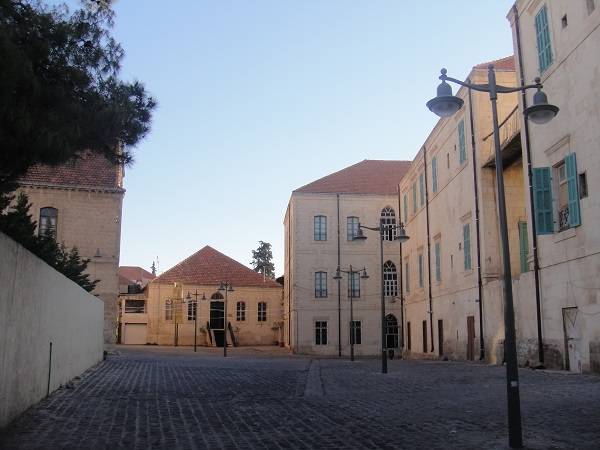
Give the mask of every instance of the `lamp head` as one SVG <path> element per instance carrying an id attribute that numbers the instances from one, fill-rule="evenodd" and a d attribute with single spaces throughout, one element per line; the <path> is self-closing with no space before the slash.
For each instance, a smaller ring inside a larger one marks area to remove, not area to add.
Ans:
<path id="1" fill-rule="evenodd" d="M 222 281 L 219 286 L 218 291 L 225 291 L 226 289 L 225 285 Z"/>
<path id="2" fill-rule="evenodd" d="M 357 240 L 361 241 L 362 240 L 366 240 L 367 238 L 364 234 L 360 225 L 360 223 L 359 222 L 358 230 L 352 240 Z"/>
<path id="3" fill-rule="evenodd" d="M 200 300 L 206 300 L 205 293 L 202 294 L 202 299 Z"/>
<path id="4" fill-rule="evenodd" d="M 227 292 L 234 292 L 234 290 L 232 286 L 231 285 L 230 283 L 228 286 Z"/>
<path id="5" fill-rule="evenodd" d="M 533 98 L 533 105 L 525 109 L 524 113 L 534 124 L 545 124 L 552 120 L 559 112 L 559 108 L 556 106 L 548 103 L 547 95 L 542 90 L 542 86 L 540 83 L 540 78 L 536 78 L 536 84 L 538 84 L 538 89 Z"/>
<path id="6" fill-rule="evenodd" d="M 453 95 L 451 86 L 446 81 L 446 69 L 442 69 L 440 78 L 442 81 L 437 89 L 437 96 L 426 103 L 426 106 L 435 114 L 442 118 L 449 117 L 456 113 L 463 106 L 464 102 L 462 99 Z"/>
<path id="7" fill-rule="evenodd" d="M 185 300 L 189 302 L 190 300 L 191 302 L 191 295 L 189 291 L 188 290 L 187 296 L 186 294 Z"/>
<path id="8" fill-rule="evenodd" d="M 360 276 L 360 278 L 364 279 L 368 279 L 369 277 L 369 276 L 366 271 L 366 268 L 363 268 L 362 273 Z"/>
<path id="9" fill-rule="evenodd" d="M 333 279 L 338 280 L 342 278 L 339 266 L 336 270 L 335 274 L 333 278 Z"/>
<path id="10" fill-rule="evenodd" d="M 400 241 L 400 243 L 403 243 L 409 240 L 409 236 L 406 233 L 403 222 L 402 224 L 401 222 L 399 228 L 398 233 L 396 239 Z"/>

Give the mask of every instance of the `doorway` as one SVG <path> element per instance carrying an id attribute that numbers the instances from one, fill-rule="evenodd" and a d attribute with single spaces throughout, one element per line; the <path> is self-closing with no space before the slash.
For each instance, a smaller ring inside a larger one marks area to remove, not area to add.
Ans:
<path id="1" fill-rule="evenodd" d="M 224 302 L 220 301 L 211 301 L 210 306 L 210 327 L 214 334 L 215 342 L 216 347 L 223 347 L 225 340 L 225 329 L 224 306 Z"/>
<path id="2" fill-rule="evenodd" d="M 578 308 L 575 307 L 562 308 L 563 316 L 563 322 L 565 346 L 565 364 L 566 370 L 573 372 L 580 373 L 582 372 L 581 361 L 581 334 L 578 321 Z"/>
<path id="3" fill-rule="evenodd" d="M 475 323 L 474 316 L 468 316 L 467 319 L 467 360 L 474 361 L 475 338 Z"/>

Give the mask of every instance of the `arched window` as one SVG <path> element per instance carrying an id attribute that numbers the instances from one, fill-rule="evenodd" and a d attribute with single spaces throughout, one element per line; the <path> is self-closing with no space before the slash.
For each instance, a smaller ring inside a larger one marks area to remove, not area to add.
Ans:
<path id="1" fill-rule="evenodd" d="M 246 306 L 245 302 L 241 301 L 240 300 L 237 304 L 236 313 L 236 317 L 237 321 L 245 321 L 246 310 Z"/>
<path id="2" fill-rule="evenodd" d="M 170 299 L 166 299 L 165 306 L 165 320 L 169 320 L 167 321 L 173 320 L 173 301 Z"/>
<path id="3" fill-rule="evenodd" d="M 395 212 L 393 208 L 386 206 L 381 213 L 380 224 L 383 229 L 384 240 L 391 241 L 395 240 L 396 232 L 395 226 L 396 222 Z"/>
<path id="4" fill-rule="evenodd" d="M 391 296 L 389 297 L 397 296 L 398 292 L 398 279 L 396 267 L 394 263 L 388 260 L 384 265 L 384 290 L 385 296 Z"/>
<path id="5" fill-rule="evenodd" d="M 258 321 L 261 322 L 265 322 L 267 319 L 267 306 L 266 302 L 259 302 L 258 305 Z"/>
<path id="6" fill-rule="evenodd" d="M 53 235 L 56 239 L 57 227 L 57 221 L 58 209 L 51 207 L 45 207 L 40 209 L 39 225 L 38 230 L 38 236 L 46 235 L 48 236 Z"/>
<path id="7" fill-rule="evenodd" d="M 218 299 L 222 299 L 224 298 L 222 294 L 219 292 L 214 292 L 216 293 L 212 294 L 211 299 L 215 300 Z"/>

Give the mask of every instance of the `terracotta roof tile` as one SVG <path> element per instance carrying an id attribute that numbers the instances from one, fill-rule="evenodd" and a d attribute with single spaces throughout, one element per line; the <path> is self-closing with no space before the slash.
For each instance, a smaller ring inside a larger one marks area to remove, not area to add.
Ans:
<path id="1" fill-rule="evenodd" d="M 206 246 L 165 272 L 154 280 L 153 283 L 171 283 L 175 282 L 199 285 L 213 285 L 217 287 L 221 281 L 228 281 L 232 283 L 234 290 L 236 286 L 256 287 L 281 288 L 281 285 L 268 278 L 263 281 L 263 275 L 258 273 L 216 250 L 209 246 Z"/>
<path id="2" fill-rule="evenodd" d="M 112 163 L 102 155 L 88 151 L 83 153 L 77 158 L 65 164 L 56 166 L 38 165 L 31 167 L 25 175 L 19 179 L 19 183 L 26 184 L 79 187 L 113 189 L 121 189 L 121 182 L 119 174 L 120 167 Z"/>
<path id="3" fill-rule="evenodd" d="M 119 277 L 123 277 L 131 282 L 141 281 L 145 279 L 150 280 L 156 278 L 156 276 L 142 268 L 137 266 L 120 266 L 118 270 Z"/>
<path id="4" fill-rule="evenodd" d="M 411 161 L 364 160 L 358 163 L 324 177 L 297 189 L 293 192 L 306 193 L 331 193 L 392 195 L 397 192 L 397 186 L 403 177 L 408 171 L 412 163 Z"/>
<path id="5" fill-rule="evenodd" d="M 492 61 L 479 64 L 473 67 L 476 69 L 487 69 L 490 64 L 493 64 L 496 70 L 502 70 L 515 71 L 515 60 L 513 55 L 507 57 Z"/>

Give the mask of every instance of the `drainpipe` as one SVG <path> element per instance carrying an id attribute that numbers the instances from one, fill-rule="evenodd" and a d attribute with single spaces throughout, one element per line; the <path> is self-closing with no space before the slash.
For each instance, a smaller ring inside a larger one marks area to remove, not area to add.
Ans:
<path id="1" fill-rule="evenodd" d="M 431 352 L 434 352 L 433 321 L 432 295 L 431 276 L 431 266 L 430 257 L 431 253 L 430 238 L 430 228 L 429 205 L 428 185 L 427 166 L 426 147 L 423 145 L 424 176 L 425 194 L 426 216 L 427 233 L 428 263 L 428 286 L 429 308 L 430 333 L 431 347 Z"/>
<path id="2" fill-rule="evenodd" d="M 338 300 L 337 298 L 338 308 L 338 356 L 341 357 L 342 356 L 341 339 L 341 281 L 339 278 L 337 281 Z M 336 194 L 337 206 L 337 268 L 341 267 L 340 235 L 340 193 Z"/>
<path id="3" fill-rule="evenodd" d="M 527 168 L 529 197 L 531 217 L 532 243 L 533 249 L 534 276 L 535 282 L 536 310 L 537 327 L 538 355 L 540 366 L 544 367 L 544 354 L 542 328 L 541 306 L 540 285 L 538 248 L 536 221 L 534 207 L 534 198 L 532 178 L 532 169 L 530 141 L 529 126 L 528 120 L 524 120 L 525 143 L 525 147 L 527 159 Z M 520 23 L 518 10 L 515 3 L 512 8 L 515 19 L 515 25 L 517 52 L 519 67 L 520 85 L 524 87 L 525 81 L 520 34 Z M 523 105 L 523 111 L 527 106 L 527 98 L 524 90 L 520 92 Z"/>
<path id="4" fill-rule="evenodd" d="M 480 351 L 480 360 L 485 360 L 485 354 L 484 335 L 483 326 L 483 296 L 482 283 L 481 260 L 480 231 L 480 221 L 479 198 L 477 172 L 477 160 L 476 143 L 474 129 L 474 118 L 472 100 L 472 90 L 468 88 L 469 110 L 471 134 L 472 154 L 473 176 L 475 203 L 475 216 L 476 232 L 477 254 L 478 297 L 479 319 Z M 471 84 L 471 80 L 468 77 L 467 82 Z"/>
<path id="5" fill-rule="evenodd" d="M 404 348 L 404 306 L 403 283 L 403 263 L 402 242 L 399 242 L 399 276 L 400 286 L 399 284 L 400 292 L 401 320 L 400 350 L 400 357 L 403 358 Z M 398 215 L 401 219 L 402 216 L 401 213 L 402 209 L 401 200 L 401 195 L 400 184 L 397 185 L 398 197 Z M 402 220 L 400 220 L 400 224 L 403 224 Z"/>
<path id="6" fill-rule="evenodd" d="M 284 283 L 288 283 L 288 342 L 290 349 L 292 348 L 291 333 L 292 322 L 291 311 L 291 292 L 293 285 L 291 282 L 292 278 L 291 257 L 291 240 L 293 235 L 292 232 L 293 226 L 292 211 L 291 204 L 288 219 L 288 250 L 287 254 L 288 256 L 288 280 L 284 279 Z"/>

